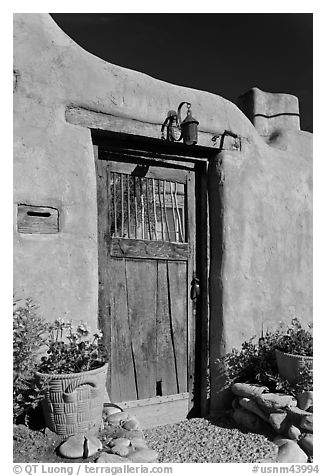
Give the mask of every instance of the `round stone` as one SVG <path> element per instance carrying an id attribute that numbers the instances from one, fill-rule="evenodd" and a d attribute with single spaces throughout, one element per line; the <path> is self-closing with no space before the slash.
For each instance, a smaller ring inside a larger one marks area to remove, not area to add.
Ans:
<path id="1" fill-rule="evenodd" d="M 308 456 L 313 456 L 313 435 L 311 434 L 306 434 L 304 437 L 299 440 L 299 444 Z"/>
<path id="2" fill-rule="evenodd" d="M 110 448 L 116 446 L 123 446 L 127 447 L 130 446 L 131 442 L 129 439 L 125 438 L 114 438 L 109 444 L 109 446 Z"/>
<path id="3" fill-rule="evenodd" d="M 290 439 L 296 440 L 300 437 L 301 433 L 300 429 L 293 425 L 291 425 L 288 430 L 288 435 Z"/>
<path id="4" fill-rule="evenodd" d="M 311 405 L 312 407 L 313 403 L 313 391 L 305 391 L 295 396 L 297 397 L 298 407 L 303 410 L 308 410 Z"/>
<path id="5" fill-rule="evenodd" d="M 58 450 L 59 454 L 65 458 L 75 459 L 76 458 L 82 458 L 84 454 L 84 450 L 85 436 L 82 434 L 78 435 L 74 435 L 70 437 L 64 442 L 61 444 Z"/>
<path id="6" fill-rule="evenodd" d="M 114 414 L 121 413 L 121 411 L 119 409 L 115 408 L 105 408 L 103 411 L 103 415 L 107 418 L 109 416 Z"/>
<path id="7" fill-rule="evenodd" d="M 129 416 L 127 413 L 123 412 L 118 412 L 120 413 L 117 413 L 109 415 L 107 419 L 108 423 L 112 424 L 113 425 L 121 425 L 125 423 L 129 418 Z"/>
<path id="8" fill-rule="evenodd" d="M 291 439 L 290 441 L 280 446 L 279 449 L 277 458 L 276 462 L 281 463 L 307 463 L 307 457 L 306 453 L 302 450 L 298 444 Z"/>
<path id="9" fill-rule="evenodd" d="M 104 452 L 98 457 L 100 458 L 97 458 L 96 463 L 122 463 L 129 462 L 129 460 L 125 458 L 115 454 L 111 454 Z"/>
<path id="10" fill-rule="evenodd" d="M 129 450 L 129 448 L 123 445 L 116 445 L 110 448 L 111 452 L 120 456 L 125 457 L 123 456 L 128 456 L 131 448 L 131 446 Z"/>
<path id="11" fill-rule="evenodd" d="M 135 450 L 142 449 L 148 448 L 147 447 L 146 441 L 142 438 L 134 438 L 132 439 L 131 440 L 131 444 Z"/>
<path id="12" fill-rule="evenodd" d="M 307 415 L 302 417 L 300 424 L 301 429 L 311 433 L 313 432 L 313 415 L 311 414 L 312 415 Z"/>
<path id="13" fill-rule="evenodd" d="M 263 431 L 263 421 L 256 415 L 244 409 L 240 408 L 237 408 L 233 413 L 233 418 L 237 425 L 241 426 L 239 427 L 244 427 L 249 430 L 253 432 L 259 432 Z"/>
<path id="14" fill-rule="evenodd" d="M 135 417 L 132 417 L 126 421 L 123 425 L 123 428 L 127 430 L 138 430 L 140 427 L 140 425 L 138 421 Z"/>
<path id="15" fill-rule="evenodd" d="M 277 445 L 279 447 L 287 443 L 292 441 L 291 439 L 279 436 L 278 435 L 275 439 L 274 437 L 273 443 Z"/>
<path id="16" fill-rule="evenodd" d="M 269 422 L 274 429 L 275 430 L 278 432 L 283 432 L 285 419 L 287 418 L 287 413 L 285 412 L 281 412 L 283 413 L 270 413 L 269 416 Z"/>
<path id="17" fill-rule="evenodd" d="M 85 437 L 84 446 L 84 457 L 86 458 L 90 457 L 94 455 L 100 450 L 102 449 L 102 444 L 100 440 L 96 437 L 94 435 Z"/>

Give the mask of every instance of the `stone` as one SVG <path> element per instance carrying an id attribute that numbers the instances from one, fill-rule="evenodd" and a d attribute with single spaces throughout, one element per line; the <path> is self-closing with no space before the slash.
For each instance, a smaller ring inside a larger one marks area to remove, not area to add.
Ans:
<path id="1" fill-rule="evenodd" d="M 131 445 L 131 441 L 127 438 L 113 438 L 109 444 L 109 446 L 110 448 L 114 446 L 123 446 L 127 447 Z"/>
<path id="2" fill-rule="evenodd" d="M 99 430 L 98 426 L 93 426 L 93 427 L 88 430 L 88 431 L 83 434 L 86 436 L 96 436 L 98 434 Z"/>
<path id="3" fill-rule="evenodd" d="M 131 445 L 132 445 L 134 449 L 143 449 L 147 448 L 147 444 L 145 440 L 142 438 L 135 438 L 131 439 Z"/>
<path id="4" fill-rule="evenodd" d="M 137 430 L 127 430 L 122 427 L 119 427 L 118 431 L 115 432 L 115 437 L 121 437 L 130 439 L 130 440 L 134 438 L 144 438 L 144 434 L 142 430 L 141 429 Z"/>
<path id="5" fill-rule="evenodd" d="M 311 413 L 301 409 L 297 407 L 293 407 L 293 406 L 286 409 L 290 423 L 298 427 L 300 427 L 300 424 L 303 416 L 307 416 L 312 415 Z"/>
<path id="6" fill-rule="evenodd" d="M 129 419 L 129 415 L 127 413 L 123 412 L 120 412 L 109 415 L 108 414 L 107 421 L 108 423 L 114 425 L 122 425 Z"/>
<path id="7" fill-rule="evenodd" d="M 267 387 L 258 385 L 243 383 L 234 383 L 231 387 L 232 392 L 236 395 L 242 397 L 248 398 L 252 398 L 262 394 L 262 393 L 270 391 Z"/>
<path id="8" fill-rule="evenodd" d="M 96 437 L 93 435 L 87 435 L 89 436 L 85 436 L 84 447 L 84 457 L 87 458 L 95 455 L 98 451 L 102 449 L 102 444 L 100 440 Z"/>
<path id="9" fill-rule="evenodd" d="M 303 410 L 308 410 L 313 404 L 313 391 L 306 391 L 296 395 L 296 397 L 298 404 L 297 403 L 298 408 L 302 409 Z"/>
<path id="10" fill-rule="evenodd" d="M 111 406 L 104 406 L 103 412 L 103 416 L 104 414 L 107 418 L 107 416 L 122 412 L 119 408 Z"/>
<path id="11" fill-rule="evenodd" d="M 84 434 L 77 434 L 79 435 L 75 435 L 71 436 L 65 441 L 61 444 L 58 450 L 59 454 L 64 457 L 73 459 L 76 458 L 82 458 L 84 454 L 84 450 L 85 436 Z"/>
<path id="12" fill-rule="evenodd" d="M 136 463 L 150 463 L 157 462 L 158 457 L 158 453 L 154 450 L 148 448 L 146 449 L 142 449 L 134 452 L 129 455 L 129 458 L 131 462 Z"/>
<path id="13" fill-rule="evenodd" d="M 134 417 L 131 417 L 123 424 L 123 428 L 127 430 L 136 430 L 140 429 L 140 424 L 138 420 Z"/>
<path id="14" fill-rule="evenodd" d="M 313 456 L 313 435 L 311 434 L 306 434 L 305 436 L 298 441 L 298 443 L 308 456 Z"/>
<path id="15" fill-rule="evenodd" d="M 244 409 L 238 408 L 240 409 L 236 409 L 233 413 L 233 418 L 237 425 L 242 426 L 251 431 L 255 432 L 259 432 L 263 430 L 263 421 L 256 415 Z"/>
<path id="16" fill-rule="evenodd" d="M 46 427 L 44 431 L 45 436 L 47 436 L 49 438 L 53 437 L 57 437 L 58 435 L 47 427 Z"/>
<path id="17" fill-rule="evenodd" d="M 116 446 L 112 446 L 110 449 L 111 452 L 120 456 L 128 456 L 130 452 L 131 448 L 131 446 L 129 447 L 127 447 L 123 445 L 114 445 Z"/>
<path id="18" fill-rule="evenodd" d="M 288 438 L 280 436 L 278 436 L 274 438 L 273 443 L 280 447 L 281 446 L 289 442 L 289 441 L 293 441 Z"/>
<path id="19" fill-rule="evenodd" d="M 294 397 L 290 395 L 286 395 L 273 393 L 266 393 L 261 395 L 258 395 L 255 399 L 260 408 L 265 411 L 271 413 L 282 412 L 288 407 L 292 406 L 296 406 L 296 401 Z"/>
<path id="20" fill-rule="evenodd" d="M 285 421 L 287 417 L 287 413 L 285 412 L 281 413 L 270 413 L 268 419 L 269 422 L 274 429 L 275 430 L 278 432 L 283 432 L 285 428 Z"/>
<path id="21" fill-rule="evenodd" d="M 308 432 L 312 433 L 313 431 L 313 415 L 306 415 L 302 417 L 300 424 L 300 428 Z"/>
<path id="22" fill-rule="evenodd" d="M 254 400 L 247 398 L 241 398 L 239 401 L 240 406 L 249 411 L 250 411 L 255 414 L 263 420 L 264 420 L 269 423 L 269 418 L 265 414 L 258 406 L 256 402 Z"/>
<path id="23" fill-rule="evenodd" d="M 301 433 L 300 429 L 297 427 L 291 424 L 287 431 L 287 433 L 290 439 L 296 440 L 300 437 Z"/>
<path id="24" fill-rule="evenodd" d="M 278 454 L 276 462 L 281 463 L 306 463 L 308 459 L 306 454 L 295 441 L 289 439 L 286 443 L 279 446 Z"/>
<path id="25" fill-rule="evenodd" d="M 107 452 L 103 452 L 97 459 L 95 462 L 98 463 L 123 463 L 130 462 L 130 460 L 124 457 L 118 456 L 120 455 L 105 453 Z"/>

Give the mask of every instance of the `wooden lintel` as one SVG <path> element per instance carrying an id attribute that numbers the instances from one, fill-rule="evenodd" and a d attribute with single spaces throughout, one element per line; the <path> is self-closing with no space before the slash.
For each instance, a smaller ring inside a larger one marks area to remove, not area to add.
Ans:
<path id="1" fill-rule="evenodd" d="M 89 110 L 81 107 L 70 106 L 66 108 L 66 122 L 88 128 L 133 135 L 144 137 L 149 137 L 155 139 L 161 139 L 161 124 L 157 124 L 139 121 L 134 119 L 126 118 Z M 197 146 L 207 147 L 212 150 L 219 150 L 221 143 L 224 131 L 215 134 L 201 131 L 198 131 L 198 141 Z M 235 138 L 230 141 L 224 142 L 223 149 L 239 150 L 239 139 Z"/>

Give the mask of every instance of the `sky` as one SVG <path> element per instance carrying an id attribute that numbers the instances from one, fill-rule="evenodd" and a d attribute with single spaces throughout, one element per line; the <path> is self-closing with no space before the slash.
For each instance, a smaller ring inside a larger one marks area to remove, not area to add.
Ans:
<path id="1" fill-rule="evenodd" d="M 86 50 L 111 63 L 145 73 L 155 78 L 179 85 L 212 92 L 236 103 L 238 97 L 253 87 L 257 87 L 263 91 L 293 94 L 299 98 L 301 118 L 301 129 L 312 132 L 313 122 L 312 100 L 313 68 L 313 15 L 309 13 L 184 13 L 55 13 L 51 16 L 61 28 L 77 43 Z"/>

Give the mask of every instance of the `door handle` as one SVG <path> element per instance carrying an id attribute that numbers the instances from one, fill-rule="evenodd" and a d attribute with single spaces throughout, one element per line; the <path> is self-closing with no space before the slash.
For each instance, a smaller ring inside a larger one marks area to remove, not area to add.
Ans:
<path id="1" fill-rule="evenodd" d="M 196 277 L 194 277 L 191 283 L 191 287 L 190 296 L 193 301 L 197 299 L 199 297 L 200 291 L 199 279 Z"/>

